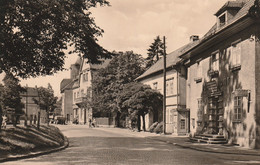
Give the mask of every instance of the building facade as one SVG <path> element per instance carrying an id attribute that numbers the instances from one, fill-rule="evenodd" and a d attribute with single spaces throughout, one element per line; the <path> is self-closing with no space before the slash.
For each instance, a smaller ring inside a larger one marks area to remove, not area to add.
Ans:
<path id="1" fill-rule="evenodd" d="M 28 120 L 32 120 L 35 121 L 39 118 L 38 117 L 40 111 L 40 120 L 43 124 L 44 123 L 47 121 L 46 115 L 46 111 L 40 109 L 39 105 L 38 105 L 33 101 L 39 99 L 39 97 L 38 93 L 37 88 L 29 87 L 24 87 L 25 91 L 20 94 L 21 98 L 21 102 L 25 105 L 24 106 L 23 110 L 26 115 L 27 113 Z"/>
<path id="2" fill-rule="evenodd" d="M 78 77 L 80 68 L 80 66 L 82 62 L 80 57 L 79 56 L 75 63 L 71 65 L 70 72 L 70 78 L 68 79 L 63 79 L 60 84 L 60 89 L 62 97 L 61 96 L 62 102 L 61 109 L 62 107 L 61 115 L 65 117 L 67 123 L 72 123 L 73 121 L 74 116 L 73 113 L 73 91 L 75 87 L 75 85 L 78 81 Z"/>
<path id="3" fill-rule="evenodd" d="M 216 13 L 216 24 L 200 39 L 194 36 L 190 37 L 198 39 L 173 52 L 180 60 L 170 59 L 171 54 L 167 55 L 167 63 L 171 63 L 172 67 L 167 66 L 167 89 L 171 88 L 171 84 L 173 84 L 173 96 L 169 97 L 169 90 L 167 94 L 166 128 L 166 132 L 170 133 L 180 132 L 180 128 L 186 126 L 184 120 L 189 120 L 187 130 L 192 136 L 201 135 L 217 135 L 226 138 L 229 143 L 239 144 L 241 146 L 253 148 L 260 148 L 260 47 L 260 4 L 258 0 L 236 0 L 225 3 Z M 139 80 L 155 89 L 162 90 L 163 77 L 162 74 L 162 62 L 158 67 L 159 61 L 151 67 Z M 183 115 L 178 112 L 185 112 L 189 112 L 189 115 Z M 181 93 L 186 91 L 186 94 Z"/>
<path id="4" fill-rule="evenodd" d="M 92 96 L 92 81 L 93 75 L 98 69 L 106 67 L 110 61 L 109 59 L 105 60 L 100 64 L 94 64 L 88 63 L 87 59 L 82 59 L 82 64 L 81 62 L 77 83 L 76 81 L 73 87 L 73 117 L 77 119 L 80 124 L 85 124 L 90 125 L 90 124 L 93 120 L 93 116 L 92 109 L 90 105 L 91 100 Z"/>
<path id="5" fill-rule="evenodd" d="M 259 87 L 260 57 L 260 46 L 259 37 L 260 33 L 259 14 L 259 2 L 254 0 L 239 0 L 235 1 L 229 1 L 215 14 L 217 22 L 199 42 L 180 56 L 183 60 L 182 62 L 187 68 L 187 81 L 186 92 L 187 108 L 190 109 L 190 131 L 193 136 L 200 134 L 212 134 L 223 135 L 231 143 L 239 144 L 241 146 L 256 148 L 260 148 L 260 114 L 259 103 L 260 95 Z"/>
<path id="6" fill-rule="evenodd" d="M 75 64 L 71 65 L 71 75 L 70 79 L 66 79 L 62 80 L 61 84 L 62 104 L 62 114 L 66 117 L 67 121 L 71 123 L 71 122 L 75 121 L 75 123 L 89 125 L 90 123 L 93 119 L 92 113 L 92 109 L 90 105 L 90 103 L 92 95 L 92 83 L 93 73 L 99 69 L 102 68 L 106 67 L 110 61 L 109 59 L 105 60 L 100 64 L 92 64 L 88 63 L 87 59 L 86 59 L 79 57 L 78 58 Z"/>
<path id="7" fill-rule="evenodd" d="M 194 43 L 191 43 L 171 53 L 166 56 L 166 98 L 166 133 L 169 133 L 177 135 L 186 135 L 189 131 L 189 111 L 186 107 L 186 68 L 181 65 L 176 65 L 180 60 L 179 56 L 181 52 L 188 47 Z M 163 94 L 163 59 L 160 59 L 145 72 L 140 76 L 136 79 L 140 82 L 147 85 Z M 158 122 L 162 121 L 162 109 L 159 109 L 161 115 L 154 114 L 153 111 L 146 115 L 146 128 L 149 128 L 154 122 Z"/>

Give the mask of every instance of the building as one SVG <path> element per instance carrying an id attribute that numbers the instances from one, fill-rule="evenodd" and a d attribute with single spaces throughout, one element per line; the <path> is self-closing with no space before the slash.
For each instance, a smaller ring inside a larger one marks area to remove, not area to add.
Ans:
<path id="1" fill-rule="evenodd" d="M 79 124 L 89 124 L 93 119 L 92 113 L 92 109 L 90 105 L 90 103 L 92 96 L 92 81 L 93 75 L 97 70 L 105 67 L 109 64 L 110 60 L 109 59 L 105 60 L 100 64 L 94 64 L 88 63 L 87 59 L 82 59 L 82 62 L 80 66 L 78 78 L 77 82 L 74 83 L 73 88 L 73 117 L 78 119 Z"/>
<path id="2" fill-rule="evenodd" d="M 89 104 L 92 94 L 92 85 L 91 80 L 92 82 L 93 73 L 99 69 L 107 66 L 110 61 L 109 59 L 107 60 L 102 60 L 104 61 L 100 64 L 91 64 L 87 62 L 87 59 L 84 59 L 80 57 L 79 56 L 77 60 L 74 65 L 73 63 L 71 66 L 71 74 L 69 79 L 63 79 L 60 86 L 62 97 L 62 115 L 66 117 L 67 122 L 71 123 L 73 121 L 77 121 L 77 123 L 82 124 L 88 124 L 89 126 L 89 121 L 92 120 L 92 110 Z"/>
<path id="3" fill-rule="evenodd" d="M 74 84 L 78 82 L 78 78 L 80 66 L 82 62 L 82 61 L 81 57 L 78 57 L 75 63 L 71 65 L 70 72 L 70 78 L 68 79 L 63 79 L 60 84 L 60 89 L 62 97 L 61 96 L 62 101 L 61 110 L 62 108 L 61 115 L 65 117 L 67 123 L 71 123 L 73 120 L 73 86 L 75 86 Z"/>
<path id="4" fill-rule="evenodd" d="M 38 117 L 38 112 L 40 112 L 40 121 L 43 123 L 47 122 L 46 121 L 46 112 L 44 110 L 40 110 L 39 104 L 38 106 L 34 101 L 34 100 L 38 100 L 39 98 L 37 89 L 32 87 L 24 87 L 25 91 L 20 94 L 21 98 L 21 102 L 25 105 L 24 106 L 23 110 L 26 115 L 27 113 L 28 120 L 36 120 Z"/>
<path id="5" fill-rule="evenodd" d="M 260 47 L 260 4 L 258 0 L 236 0 L 225 3 L 216 13 L 216 23 L 200 40 L 196 35 L 190 38 L 196 40 L 168 55 L 167 56 L 167 86 L 168 94 L 166 104 L 167 104 L 166 119 L 166 131 L 174 133 L 176 128 L 184 127 L 184 121 L 189 116 L 190 120 L 188 128 L 192 136 L 201 135 L 227 138 L 229 143 L 234 143 L 242 146 L 254 148 L 260 148 Z M 148 84 L 155 89 L 162 90 L 162 62 L 159 61 L 138 79 L 143 83 Z M 190 114 L 178 119 L 178 112 L 190 112 Z M 173 96 L 169 96 L 169 91 L 173 83 Z M 185 96 L 184 91 L 186 92 L 186 101 L 181 101 Z M 183 85 L 186 84 L 186 90 Z M 175 59 L 179 56 L 179 60 Z M 177 57 L 170 59 L 175 56 Z"/>
<path id="6" fill-rule="evenodd" d="M 193 136 L 200 134 L 223 135 L 231 143 L 239 144 L 241 146 L 256 148 L 260 148 L 260 68 L 260 44 L 259 40 L 260 34 L 260 11 L 258 0 L 238 0 L 236 1 L 229 1 L 220 8 L 216 13 L 216 24 L 194 45 L 181 54 L 182 59 L 181 63 L 185 65 L 187 69 L 186 97 L 187 107 L 190 111 L 190 131 Z"/>
<path id="7" fill-rule="evenodd" d="M 190 43 L 171 53 L 166 56 L 166 116 L 166 133 L 171 133 L 177 135 L 184 135 L 189 133 L 189 109 L 186 109 L 186 68 L 182 65 L 176 64 L 182 60 L 178 57 L 183 54 L 181 53 L 193 45 L 197 43 L 196 36 L 193 36 Z M 161 58 L 153 65 L 146 71 L 140 76 L 137 79 L 137 81 L 150 86 L 153 90 L 154 88 L 163 94 L 163 58 Z M 149 128 L 154 122 L 158 121 L 162 121 L 162 115 L 157 115 L 151 112 L 146 115 L 146 128 Z M 162 114 L 162 108 L 159 112 Z"/>

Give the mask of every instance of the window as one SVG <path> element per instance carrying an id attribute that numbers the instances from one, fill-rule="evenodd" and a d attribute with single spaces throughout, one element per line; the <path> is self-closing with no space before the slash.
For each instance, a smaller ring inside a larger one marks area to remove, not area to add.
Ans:
<path id="1" fill-rule="evenodd" d="M 239 67 L 241 64 L 241 44 L 239 42 L 235 42 L 237 43 L 233 43 L 231 46 L 231 50 L 232 62 L 232 68 Z"/>
<path id="2" fill-rule="evenodd" d="M 185 119 L 181 119 L 180 122 L 180 129 L 185 129 Z"/>
<path id="3" fill-rule="evenodd" d="M 233 119 L 236 121 L 240 121 L 242 118 L 242 111 L 243 107 L 242 100 L 243 102 L 243 97 L 239 96 L 235 96 L 237 97 L 234 97 L 234 115 Z"/>
<path id="4" fill-rule="evenodd" d="M 90 86 L 87 90 L 87 97 L 92 97 L 92 88 Z"/>
<path id="5" fill-rule="evenodd" d="M 84 73 L 83 75 L 83 79 L 84 81 L 88 81 L 88 73 Z"/>
<path id="6" fill-rule="evenodd" d="M 192 118 L 192 122 L 190 123 L 192 123 L 192 127 L 195 128 L 195 120 L 196 119 Z"/>
<path id="7" fill-rule="evenodd" d="M 157 90 L 158 86 L 158 82 L 154 82 L 156 83 L 153 83 L 153 89 Z"/>
<path id="8" fill-rule="evenodd" d="M 213 53 L 211 57 L 211 69 L 214 71 L 218 71 L 219 69 L 219 52 L 215 52 L 217 53 Z"/>
<path id="9" fill-rule="evenodd" d="M 84 94 L 84 89 L 82 89 L 81 91 L 81 95 L 83 98 Z"/>
<path id="10" fill-rule="evenodd" d="M 226 13 L 225 13 L 219 16 L 219 27 L 221 27 L 225 25 L 226 23 Z"/>
<path id="11" fill-rule="evenodd" d="M 76 100 L 76 92 L 74 92 L 74 100 Z"/>
<path id="12" fill-rule="evenodd" d="M 201 78 L 202 76 L 202 67 L 199 61 L 197 64 L 197 78 Z"/>
<path id="13" fill-rule="evenodd" d="M 202 67 L 200 62 L 197 62 L 197 70 L 195 71 L 196 73 L 196 78 L 195 76 L 194 81 L 196 81 L 196 83 L 202 82 Z"/>
<path id="14" fill-rule="evenodd" d="M 200 97 L 197 101 L 198 109 L 197 115 L 198 119 L 198 121 L 202 121 L 203 113 L 203 105 L 202 100 Z"/>
<path id="15" fill-rule="evenodd" d="M 175 79 L 172 78 L 167 80 L 166 81 L 166 96 L 173 95 L 174 90 L 173 87 L 173 80 Z"/>
<path id="16" fill-rule="evenodd" d="M 79 98 L 79 94 L 81 93 L 77 92 L 77 98 Z"/>

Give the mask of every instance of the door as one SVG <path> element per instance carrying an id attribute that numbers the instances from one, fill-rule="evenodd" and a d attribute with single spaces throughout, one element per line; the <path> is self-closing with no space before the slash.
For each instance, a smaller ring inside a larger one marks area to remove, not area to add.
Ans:
<path id="1" fill-rule="evenodd" d="M 84 124 L 86 124 L 87 123 L 86 110 L 85 108 L 84 110 Z"/>

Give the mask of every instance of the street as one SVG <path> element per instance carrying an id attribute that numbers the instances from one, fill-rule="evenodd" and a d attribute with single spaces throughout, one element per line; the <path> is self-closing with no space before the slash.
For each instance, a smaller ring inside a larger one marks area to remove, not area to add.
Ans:
<path id="1" fill-rule="evenodd" d="M 13 164 L 17 165 L 18 164 L 26 165 L 31 164 L 47 165 L 84 164 L 167 164 L 186 165 L 193 164 L 191 165 L 216 164 L 260 164 L 260 158 L 255 156 L 247 156 L 224 154 L 209 153 L 183 148 L 165 143 L 167 142 L 153 140 L 142 136 L 142 133 L 132 132 L 127 130 L 115 128 L 87 128 L 83 125 L 58 125 L 64 134 L 64 135 L 68 137 L 70 142 L 70 146 L 64 150 L 39 157 L 3 163 L 7 165 Z"/>

